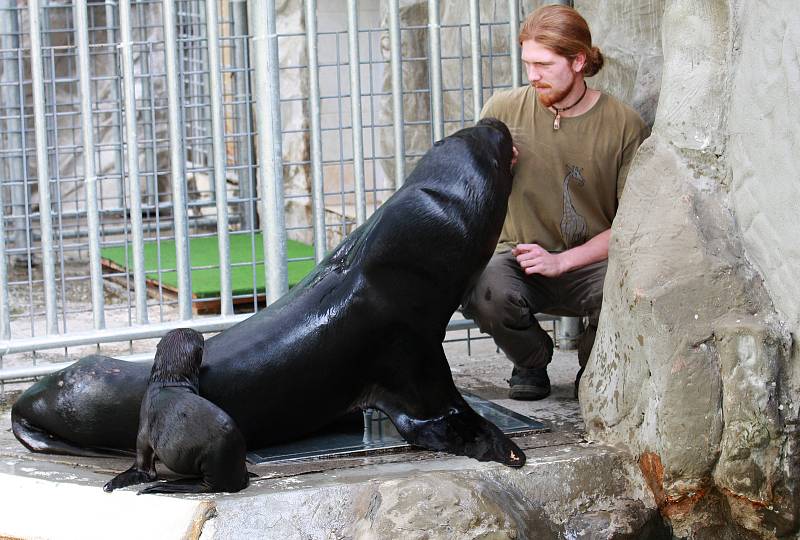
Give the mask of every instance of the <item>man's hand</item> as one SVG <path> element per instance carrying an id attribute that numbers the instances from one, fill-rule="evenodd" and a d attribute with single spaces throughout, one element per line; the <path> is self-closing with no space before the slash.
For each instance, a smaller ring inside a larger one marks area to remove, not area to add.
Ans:
<path id="1" fill-rule="evenodd" d="M 537 244 L 518 244 L 511 252 L 527 275 L 538 274 L 548 277 L 556 277 L 576 269 L 607 259 L 609 242 L 611 230 L 607 229 L 595 236 L 585 243 L 559 253 L 551 253 Z"/>
<path id="2" fill-rule="evenodd" d="M 562 259 L 561 254 L 554 254 L 549 252 L 537 244 L 518 244 L 512 251 L 512 253 L 527 275 L 538 274 L 548 277 L 556 277 L 561 275 L 567 270 Z"/>

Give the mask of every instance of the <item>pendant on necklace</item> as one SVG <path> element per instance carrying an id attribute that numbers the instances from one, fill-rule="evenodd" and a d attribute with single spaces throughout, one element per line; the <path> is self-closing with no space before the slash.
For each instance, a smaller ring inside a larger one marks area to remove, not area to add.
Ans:
<path id="1" fill-rule="evenodd" d="M 560 126 L 560 113 L 557 113 L 554 120 L 553 127 L 554 130 L 559 130 Z"/>

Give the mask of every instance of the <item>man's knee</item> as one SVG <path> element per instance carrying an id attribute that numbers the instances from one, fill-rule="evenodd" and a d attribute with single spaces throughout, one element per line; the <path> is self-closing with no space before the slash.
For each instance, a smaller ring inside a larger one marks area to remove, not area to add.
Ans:
<path id="1" fill-rule="evenodd" d="M 506 254 L 497 254 L 492 259 L 477 281 L 475 286 L 467 298 L 462 310 L 465 315 L 474 319 L 485 332 L 492 333 L 499 324 L 510 329 L 524 329 L 529 327 L 534 323 L 533 318 L 534 309 L 525 293 L 527 285 L 521 276 L 516 273 Z"/>
<path id="2" fill-rule="evenodd" d="M 520 329 L 529 327 L 532 323 L 532 312 L 529 304 L 522 294 L 514 290 L 506 290 L 495 288 L 485 283 L 479 283 L 468 296 L 462 310 L 464 315 L 475 320 L 479 325 L 487 327 L 486 331 L 491 332 L 493 326 L 499 324 L 509 328 Z"/>

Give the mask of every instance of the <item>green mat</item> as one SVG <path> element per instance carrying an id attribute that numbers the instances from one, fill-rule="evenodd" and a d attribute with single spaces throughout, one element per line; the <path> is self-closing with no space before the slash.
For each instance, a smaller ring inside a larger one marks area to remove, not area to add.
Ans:
<path id="1" fill-rule="evenodd" d="M 230 235 L 231 278 L 233 295 L 243 295 L 252 294 L 254 289 L 260 294 L 265 292 L 265 274 L 262 236 L 259 232 L 253 237 L 249 234 Z M 220 291 L 218 238 L 213 236 L 190 239 L 190 255 L 192 271 L 192 293 L 194 298 L 208 298 L 219 297 Z M 176 252 L 174 240 L 161 240 L 159 244 L 151 240 L 144 243 L 145 269 L 146 278 L 149 282 L 161 285 L 168 289 L 177 290 L 178 284 L 176 268 Z M 291 240 L 287 240 L 288 282 L 290 287 L 295 285 L 315 267 L 313 246 Z M 107 247 L 100 250 L 104 264 L 121 271 L 132 271 L 133 267 L 132 247 L 128 246 L 126 254 L 126 247 Z M 254 272 L 252 263 L 254 254 L 256 263 Z M 159 267 L 166 271 L 158 272 Z"/>

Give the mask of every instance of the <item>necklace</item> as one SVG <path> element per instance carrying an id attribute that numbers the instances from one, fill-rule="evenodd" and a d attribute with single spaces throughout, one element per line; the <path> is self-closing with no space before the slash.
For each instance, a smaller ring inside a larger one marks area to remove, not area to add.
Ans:
<path id="1" fill-rule="evenodd" d="M 579 98 L 571 105 L 564 107 L 560 109 L 554 106 L 551 107 L 556 110 L 556 115 L 554 120 L 553 127 L 554 130 L 558 130 L 560 127 L 561 112 L 568 110 L 574 107 L 580 103 L 585 96 L 587 91 L 587 85 L 584 80 L 584 88 L 583 92 Z"/>

